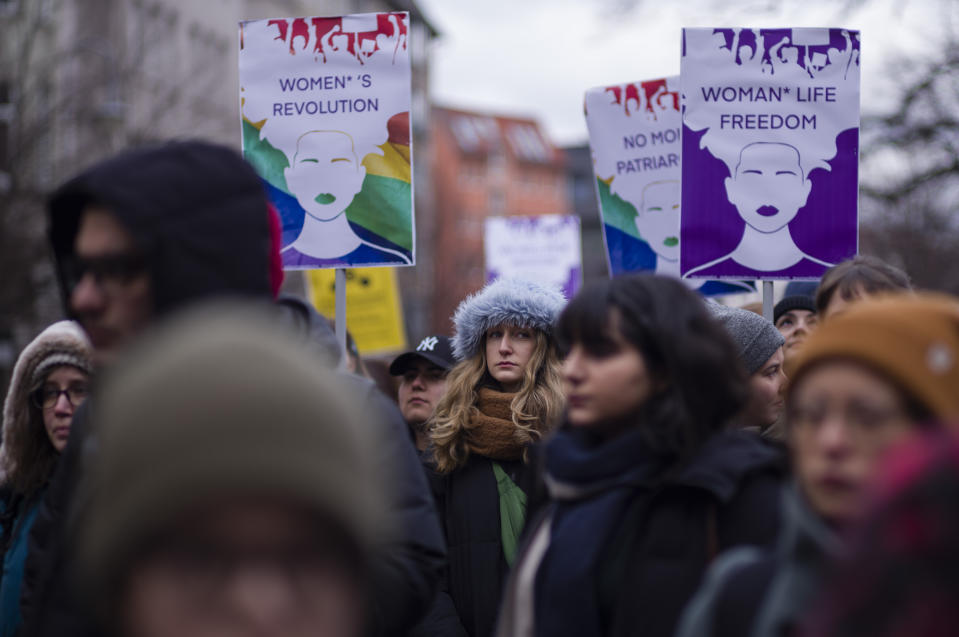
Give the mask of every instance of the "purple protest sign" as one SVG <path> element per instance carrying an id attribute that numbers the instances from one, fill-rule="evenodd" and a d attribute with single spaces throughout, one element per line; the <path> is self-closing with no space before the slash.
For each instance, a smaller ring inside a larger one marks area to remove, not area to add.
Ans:
<path id="1" fill-rule="evenodd" d="M 856 253 L 858 212 L 859 32 L 836 29 L 695 29 L 683 29 L 681 83 L 684 96 L 681 241 L 681 273 L 690 278 L 816 279 L 832 265 Z"/>
<path id="2" fill-rule="evenodd" d="M 485 220 L 484 245 L 487 282 L 503 277 L 518 277 L 560 289 L 567 299 L 574 297 L 582 284 L 582 268 L 580 218 L 574 215 L 539 215 L 533 216 L 489 217 Z"/>

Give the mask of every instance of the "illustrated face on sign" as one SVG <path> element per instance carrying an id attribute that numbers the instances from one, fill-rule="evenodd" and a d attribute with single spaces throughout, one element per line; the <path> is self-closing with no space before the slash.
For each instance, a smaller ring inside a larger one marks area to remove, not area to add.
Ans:
<path id="1" fill-rule="evenodd" d="M 647 184 L 643 190 L 639 213 L 635 219 L 637 230 L 642 238 L 659 257 L 674 261 L 679 258 L 679 239 L 680 185 L 679 181 L 660 181 Z"/>
<path id="2" fill-rule="evenodd" d="M 733 177 L 726 178 L 725 183 L 728 200 L 736 206 L 740 215 L 747 224 L 762 233 L 772 233 L 788 225 L 806 203 L 811 189 L 811 182 L 805 178 L 800 163 L 799 151 L 792 146 L 780 143 L 756 142 L 743 147 Z"/>
<path id="3" fill-rule="evenodd" d="M 310 131 L 299 138 L 295 154 L 289 167 L 283 171 L 289 189 L 307 214 L 321 221 L 330 221 L 342 214 L 362 188 L 366 172 L 355 152 L 352 137 L 341 131 Z"/>

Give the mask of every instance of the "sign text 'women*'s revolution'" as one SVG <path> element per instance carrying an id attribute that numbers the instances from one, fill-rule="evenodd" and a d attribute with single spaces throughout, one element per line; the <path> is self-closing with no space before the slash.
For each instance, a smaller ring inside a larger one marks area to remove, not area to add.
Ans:
<path id="1" fill-rule="evenodd" d="M 244 155 L 258 171 L 282 222 L 282 258 L 285 269 L 303 269 L 414 264 L 415 259 L 410 134 L 411 71 L 409 52 L 409 14 L 400 12 L 331 17 L 279 18 L 240 23 L 240 97 Z"/>

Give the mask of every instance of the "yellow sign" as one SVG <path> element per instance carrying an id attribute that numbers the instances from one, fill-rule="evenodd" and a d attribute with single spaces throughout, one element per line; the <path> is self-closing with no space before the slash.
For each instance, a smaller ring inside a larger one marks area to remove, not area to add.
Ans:
<path id="1" fill-rule="evenodd" d="M 397 352 L 408 349 L 395 270 L 391 268 L 356 268 L 346 270 L 346 292 L 347 326 L 354 339 L 361 354 L 366 355 Z M 332 320 L 335 316 L 335 271 L 331 269 L 306 271 L 311 300 L 319 312 Z"/>

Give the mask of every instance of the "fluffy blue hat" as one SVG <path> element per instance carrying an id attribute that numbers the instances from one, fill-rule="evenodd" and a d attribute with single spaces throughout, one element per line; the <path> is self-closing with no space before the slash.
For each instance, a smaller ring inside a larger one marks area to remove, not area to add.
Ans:
<path id="1" fill-rule="evenodd" d="M 550 336 L 554 324 L 566 301 L 562 293 L 553 288 L 529 281 L 512 278 L 501 278 L 492 282 L 460 303 L 453 317 L 455 332 L 453 339 L 453 354 L 459 362 L 477 353 L 485 331 L 497 325 L 504 324 L 538 329 Z"/>

